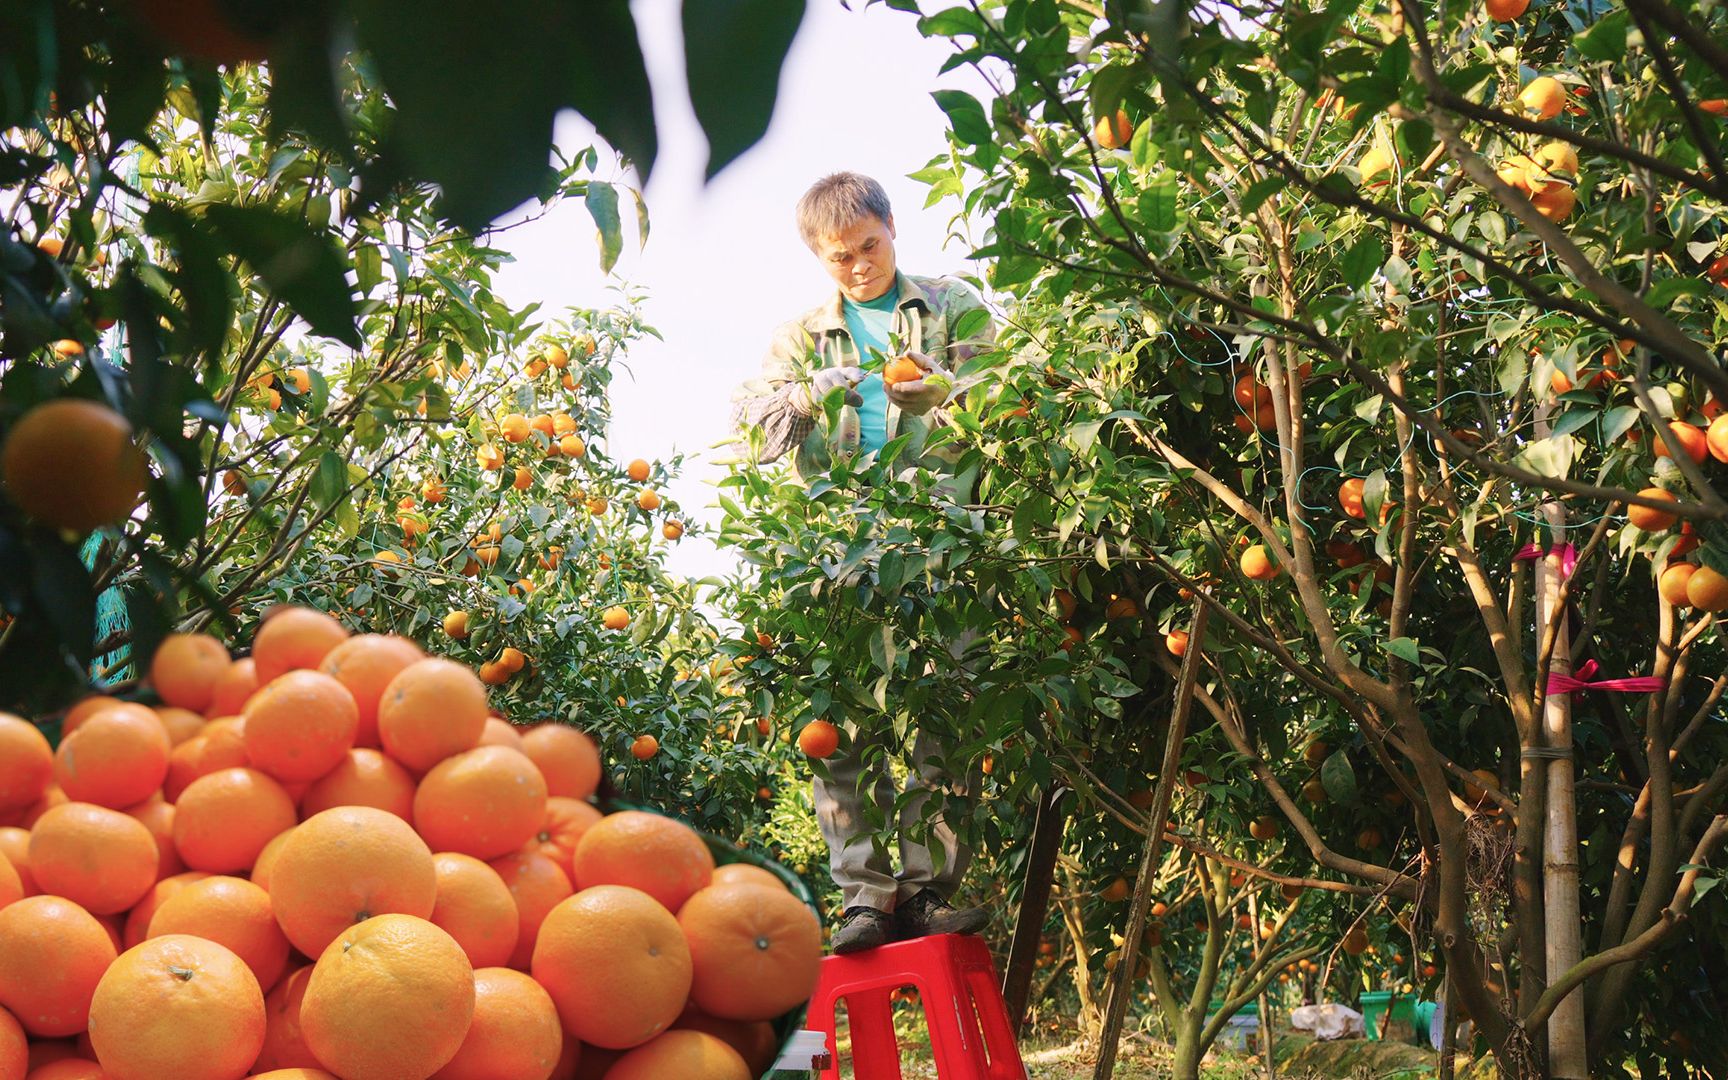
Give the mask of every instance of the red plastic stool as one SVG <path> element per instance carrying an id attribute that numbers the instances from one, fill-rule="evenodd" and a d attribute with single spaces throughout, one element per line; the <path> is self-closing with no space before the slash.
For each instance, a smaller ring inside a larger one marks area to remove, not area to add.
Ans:
<path id="1" fill-rule="evenodd" d="M 837 1004 L 844 998 L 849 1018 L 854 1076 L 859 1080 L 901 1080 L 900 1056 L 892 1021 L 891 994 L 902 986 L 915 986 L 924 1010 L 938 1076 L 942 1080 L 1026 1080 L 1027 1073 L 1020 1057 L 988 948 L 978 936 L 948 935 L 930 936 L 849 955 L 825 957 L 809 1008 L 807 1027 L 824 1033 L 832 1065 L 818 1075 L 824 1080 L 840 1080 L 836 1027 Z"/>

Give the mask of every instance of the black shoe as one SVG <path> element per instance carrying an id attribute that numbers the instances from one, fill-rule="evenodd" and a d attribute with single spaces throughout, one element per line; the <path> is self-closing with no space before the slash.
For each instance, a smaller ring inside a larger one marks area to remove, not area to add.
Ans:
<path id="1" fill-rule="evenodd" d="M 833 954 L 848 954 L 876 948 L 894 940 L 894 918 L 884 911 L 866 907 L 852 907 L 845 911 L 841 927 L 833 934 L 830 943 Z"/>
<path id="2" fill-rule="evenodd" d="M 938 934 L 976 934 L 986 926 L 989 920 L 987 911 L 982 908 L 956 909 L 932 889 L 924 889 L 915 896 L 897 907 L 894 917 L 899 938 L 903 940 Z"/>

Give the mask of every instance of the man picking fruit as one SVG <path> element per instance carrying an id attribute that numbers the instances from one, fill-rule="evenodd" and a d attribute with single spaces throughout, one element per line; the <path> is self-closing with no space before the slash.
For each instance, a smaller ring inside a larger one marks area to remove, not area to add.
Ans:
<path id="1" fill-rule="evenodd" d="M 792 451 L 798 475 L 808 480 L 824 473 L 836 454 L 870 454 L 901 436 L 909 436 L 899 458 L 942 473 L 951 498 L 966 498 L 976 477 L 954 474 L 955 449 L 925 450 L 929 435 L 949 422 L 944 407 L 954 393 L 953 368 L 992 341 L 993 328 L 980 296 L 956 279 L 911 276 L 900 271 L 895 260 L 895 225 L 887 194 L 872 178 L 849 172 L 826 176 L 807 191 L 796 206 L 799 232 L 838 287 L 830 299 L 777 329 L 758 376 L 733 395 L 733 423 L 741 438 L 759 431 L 758 461 L 771 462 Z M 814 806 L 830 853 L 833 878 L 843 893 L 844 918 L 831 943 L 835 953 L 849 953 L 931 933 L 977 933 L 988 919 L 983 909 L 958 910 L 949 903 L 970 862 L 970 852 L 940 816 L 930 823 L 927 843 L 914 838 L 931 791 L 960 786 L 930 761 L 943 757 L 939 744 L 923 734 L 915 738 L 908 789 L 921 793 L 897 810 L 886 754 L 871 753 L 887 732 L 861 730 L 827 761 L 827 777 L 814 780 Z M 885 820 L 897 822 L 901 870 L 895 874 L 888 851 L 875 845 L 867 823 L 866 799 Z M 837 406 L 837 422 L 830 426 L 817 421 Z"/>

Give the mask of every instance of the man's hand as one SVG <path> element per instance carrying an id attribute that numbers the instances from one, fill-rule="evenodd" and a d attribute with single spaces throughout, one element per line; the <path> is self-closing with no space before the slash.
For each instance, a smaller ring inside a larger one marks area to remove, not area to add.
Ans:
<path id="1" fill-rule="evenodd" d="M 904 413 L 911 415 L 923 415 L 943 404 L 953 392 L 954 385 L 952 377 L 929 356 L 921 352 L 909 351 L 904 355 L 915 363 L 923 374 L 919 378 L 886 384 L 886 392 L 889 400 Z"/>
<path id="2" fill-rule="evenodd" d="M 819 403 L 837 387 L 845 387 L 845 404 L 855 407 L 863 405 L 863 399 L 853 388 L 865 378 L 865 373 L 858 367 L 831 367 L 819 370 L 812 377 L 802 396 L 802 410 L 807 414 L 814 414 Z"/>

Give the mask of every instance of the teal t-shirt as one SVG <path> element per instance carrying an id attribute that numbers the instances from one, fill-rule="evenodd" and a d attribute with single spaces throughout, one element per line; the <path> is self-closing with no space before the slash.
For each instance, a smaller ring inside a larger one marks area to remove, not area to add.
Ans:
<path id="1" fill-rule="evenodd" d="M 897 301 L 897 289 L 891 289 L 878 299 L 860 303 L 843 298 L 843 311 L 846 324 L 861 361 L 870 357 L 872 349 L 886 357 L 890 348 L 889 337 Z M 877 369 L 855 388 L 864 401 L 859 408 L 861 450 L 878 451 L 887 441 L 887 400 L 881 373 Z"/>

